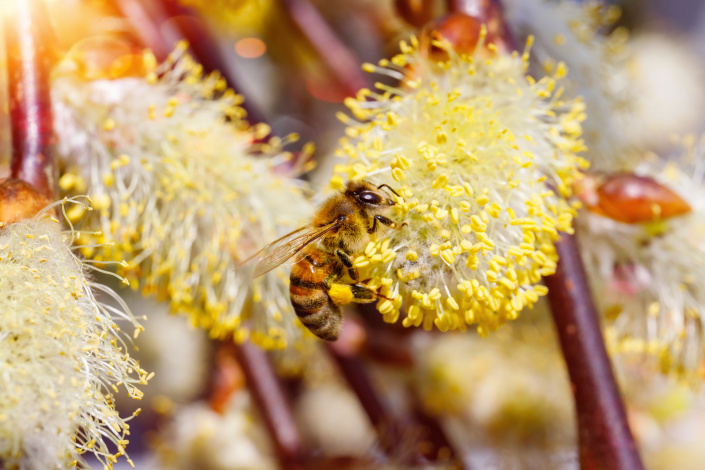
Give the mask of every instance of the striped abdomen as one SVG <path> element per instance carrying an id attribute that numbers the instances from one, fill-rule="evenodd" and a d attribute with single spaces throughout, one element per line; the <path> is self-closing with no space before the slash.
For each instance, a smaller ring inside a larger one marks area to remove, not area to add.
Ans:
<path id="1" fill-rule="evenodd" d="M 301 260 L 293 264 L 290 279 L 290 296 L 293 308 L 302 323 L 313 333 L 324 340 L 333 341 L 339 337 L 342 324 L 342 316 L 339 307 L 333 303 L 324 284 L 324 279 L 338 268 L 334 259 L 321 250 L 311 249 Z"/>

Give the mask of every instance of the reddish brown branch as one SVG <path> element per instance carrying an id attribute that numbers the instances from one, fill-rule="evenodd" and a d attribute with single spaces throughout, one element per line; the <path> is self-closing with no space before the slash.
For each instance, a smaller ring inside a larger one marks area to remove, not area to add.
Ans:
<path id="1" fill-rule="evenodd" d="M 222 75 L 229 87 L 238 93 L 242 93 L 242 88 L 230 62 L 225 58 L 218 43 L 208 29 L 202 18 L 193 10 L 183 6 L 174 0 L 149 1 L 145 0 L 114 0 L 119 10 L 132 24 L 144 45 L 153 51 L 158 60 L 164 60 L 179 41 L 186 40 L 190 47 L 190 51 L 196 61 L 200 63 L 207 74 L 216 71 Z M 250 101 L 238 105 L 246 111 L 248 121 L 252 124 L 264 122 L 265 117 L 261 110 Z"/>
<path id="2" fill-rule="evenodd" d="M 431 462 L 440 462 L 451 468 L 465 469 L 462 462 L 456 458 L 453 447 L 441 426 L 435 418 L 425 413 L 420 404 L 416 393 L 412 391 L 413 408 L 409 416 L 402 418 L 397 417 L 376 389 L 360 356 L 363 351 L 379 353 L 371 358 L 385 364 L 405 368 L 413 368 L 413 358 L 408 345 L 408 336 L 382 328 L 365 328 L 352 318 L 347 318 L 339 342 L 327 344 L 328 350 L 348 384 L 356 395 L 371 422 L 377 431 L 382 449 L 395 461 L 410 464 L 423 464 Z M 394 343 L 392 347 L 381 345 L 385 342 Z M 383 337 L 374 339 L 379 333 Z"/>
<path id="3" fill-rule="evenodd" d="M 12 141 L 11 177 L 24 181 L 30 184 L 49 200 L 58 198 L 58 168 L 55 155 L 50 90 L 51 55 L 47 44 L 46 37 L 50 30 L 42 3 L 37 1 L 6 2 L 5 31 L 8 71 L 9 107 Z"/>
<path id="4" fill-rule="evenodd" d="M 280 0 L 297 29 L 306 39 L 316 52 L 322 61 L 341 86 L 345 88 L 346 93 L 352 97 L 358 90 L 367 86 L 367 80 L 361 70 L 360 62 L 353 54 L 340 40 L 338 36 L 312 4 L 307 0 Z"/>
<path id="5" fill-rule="evenodd" d="M 158 5 L 153 5 L 152 9 L 148 9 L 140 0 L 114 0 L 117 8 L 130 23 L 135 33 L 139 38 L 144 46 L 148 47 L 154 54 L 159 61 L 164 61 L 173 48 L 179 37 L 175 35 L 167 38 L 162 30 L 160 30 L 161 22 L 156 20 L 156 16 L 161 16 L 162 21 L 167 17 L 160 9 L 157 9 Z M 158 15 L 160 10 L 162 14 Z"/>
<path id="6" fill-rule="evenodd" d="M 605 347 L 598 318 L 590 292 L 581 258 L 574 237 L 564 235 L 556 246 L 559 258 L 556 274 L 545 278 L 545 283 L 549 290 L 548 296 L 560 342 L 574 392 L 578 423 L 580 461 L 582 470 L 608 469 L 613 470 L 640 470 L 644 468 L 628 424 L 624 407 Z"/>
<path id="7" fill-rule="evenodd" d="M 441 424 L 435 417 L 426 412 L 419 400 L 418 393 L 416 390 L 411 390 L 412 395 L 414 419 L 418 424 L 421 429 L 420 437 L 425 445 L 420 450 L 422 455 L 430 462 L 440 462 L 445 468 L 457 470 L 471 470 L 468 465 L 456 451 Z"/>
<path id="8" fill-rule="evenodd" d="M 282 468 L 296 468 L 304 463 L 305 453 L 303 439 L 294 419 L 292 411 L 282 386 L 277 377 L 273 367 L 264 351 L 249 342 L 234 346 L 235 354 L 245 376 L 247 387 L 253 398 L 270 436 L 276 449 Z"/>
<path id="9" fill-rule="evenodd" d="M 401 456 L 402 452 L 400 448 L 403 438 L 403 427 L 391 410 L 375 390 L 364 364 L 353 350 L 347 348 L 342 337 L 339 341 L 327 344 L 328 350 L 346 381 L 356 395 L 371 422 L 377 431 L 382 449 L 389 455 Z"/>

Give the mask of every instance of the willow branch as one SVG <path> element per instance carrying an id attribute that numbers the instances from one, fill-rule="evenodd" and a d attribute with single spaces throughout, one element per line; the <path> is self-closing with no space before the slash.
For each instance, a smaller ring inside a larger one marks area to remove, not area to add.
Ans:
<path id="1" fill-rule="evenodd" d="M 413 406 L 410 416 L 401 419 L 397 417 L 377 391 L 360 356 L 361 353 L 371 354 L 370 358 L 381 363 L 409 369 L 413 368 L 413 359 L 408 342 L 408 336 L 381 328 L 365 328 L 351 318 L 347 318 L 340 338 L 337 342 L 327 344 L 328 350 L 348 384 L 354 392 L 378 434 L 382 449 L 389 455 L 408 464 L 426 464 L 430 462 L 439 462 L 453 469 L 467 469 L 459 459 L 438 421 L 433 417 L 425 413 L 414 390 L 411 391 Z"/>
<path id="2" fill-rule="evenodd" d="M 368 82 L 361 69 L 359 60 L 353 54 L 341 41 L 337 35 L 309 0 L 280 0 L 286 11 L 299 32 L 303 35 L 316 52 L 321 60 L 341 86 L 345 88 L 347 94 L 352 96 L 360 89 L 366 87 Z"/>
<path id="3" fill-rule="evenodd" d="M 55 154 L 50 89 L 51 56 L 45 36 L 50 32 L 42 2 L 36 1 L 5 2 L 5 37 L 7 52 L 9 103 L 12 141 L 12 154 L 10 176 L 30 184 L 48 200 L 55 200 L 58 196 L 58 168 Z"/>
<path id="4" fill-rule="evenodd" d="M 625 410 L 606 350 L 597 314 L 590 292 L 586 276 L 575 238 L 564 234 L 556 246 L 559 259 L 556 274 L 543 278 L 549 290 L 548 298 L 574 393 L 578 424 L 580 462 L 582 470 L 610 469 L 615 470 L 640 470 L 644 468 L 628 424 Z"/>
<path id="5" fill-rule="evenodd" d="M 140 0 L 114 0 L 115 5 L 122 15 L 128 20 L 132 27 L 136 36 L 141 40 L 142 44 L 149 48 L 159 61 L 165 60 L 179 38 L 175 36 L 168 39 L 160 29 L 161 22 L 156 21 L 157 11 L 154 4 L 152 9 L 148 9 Z M 167 17 L 162 10 L 162 21 Z"/>
<path id="6" fill-rule="evenodd" d="M 340 338 L 337 342 L 326 344 L 328 350 L 346 381 L 355 394 L 377 432 L 382 449 L 389 455 L 401 456 L 402 452 L 400 446 L 403 440 L 403 425 L 398 421 L 389 407 L 376 391 L 364 364 L 357 355 L 356 351 L 348 347 L 345 343 L 345 338 Z"/>
<path id="7" fill-rule="evenodd" d="M 291 408 L 282 386 L 277 377 L 273 367 L 265 352 L 253 344 L 247 342 L 235 346 L 235 355 L 245 376 L 247 387 L 253 398 L 275 447 L 280 462 L 283 468 L 296 468 L 305 462 L 305 450 L 301 434 L 295 422 Z"/>
<path id="8" fill-rule="evenodd" d="M 229 88 L 238 93 L 242 93 L 242 87 L 233 69 L 232 61 L 228 61 L 224 56 L 218 43 L 197 13 L 173 0 L 148 1 L 144 0 L 114 0 L 121 13 L 130 21 L 145 46 L 151 49 L 159 60 L 163 60 L 179 41 L 187 41 L 194 59 L 201 64 L 206 73 L 218 71 L 225 80 Z M 247 100 L 239 105 L 247 114 L 247 120 L 252 124 L 264 122 L 265 117 L 262 111 Z"/>

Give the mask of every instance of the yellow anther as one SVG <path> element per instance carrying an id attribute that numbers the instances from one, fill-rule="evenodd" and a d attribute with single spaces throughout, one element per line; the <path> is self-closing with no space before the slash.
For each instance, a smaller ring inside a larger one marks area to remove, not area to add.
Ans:
<path id="1" fill-rule="evenodd" d="M 448 177 L 444 174 L 442 174 L 432 183 L 432 187 L 435 189 L 441 188 L 445 186 L 448 182 L 449 181 Z"/>

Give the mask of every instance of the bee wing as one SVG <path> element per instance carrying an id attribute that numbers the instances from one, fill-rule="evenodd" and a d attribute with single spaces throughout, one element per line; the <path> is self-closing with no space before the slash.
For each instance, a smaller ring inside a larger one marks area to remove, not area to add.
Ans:
<path id="1" fill-rule="evenodd" d="M 241 265 L 246 263 L 256 258 L 258 261 L 253 273 L 254 278 L 261 276 L 265 274 L 288 260 L 309 244 L 317 240 L 331 230 L 339 226 L 339 222 L 335 221 L 322 227 L 315 227 L 305 226 L 298 229 L 271 243 L 251 257 L 244 261 Z"/>

